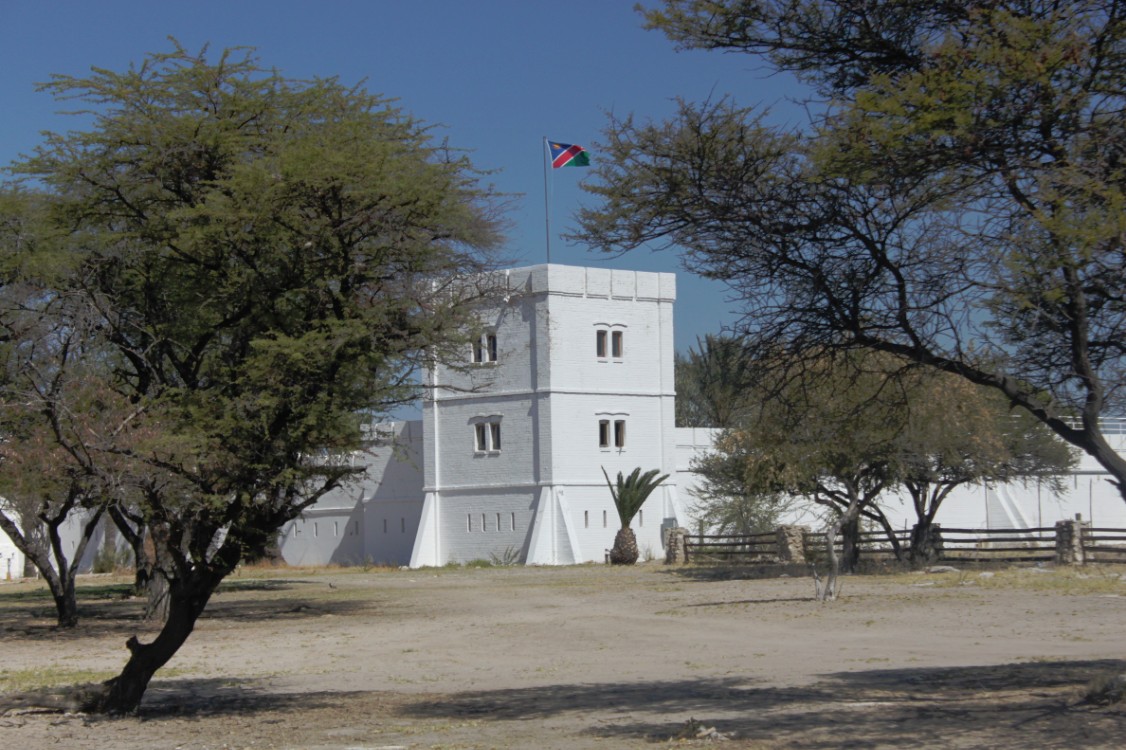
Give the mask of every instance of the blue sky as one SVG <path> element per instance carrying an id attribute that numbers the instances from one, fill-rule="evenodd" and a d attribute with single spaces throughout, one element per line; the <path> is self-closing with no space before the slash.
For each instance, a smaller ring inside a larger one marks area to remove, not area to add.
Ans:
<path id="1" fill-rule="evenodd" d="M 506 252 L 516 265 L 542 263 L 546 258 L 543 137 L 587 146 L 594 161 L 608 113 L 660 119 L 673 112 L 675 96 L 694 101 L 729 93 L 741 103 L 771 106 L 776 118 L 801 116 L 786 97 L 800 93 L 790 79 L 771 75 L 760 61 L 741 55 L 676 51 L 663 34 L 644 30 L 631 0 L 572 0 L 564 4 L 534 0 L 267 0 L 185 1 L 85 0 L 0 0 L 0 163 L 6 164 L 36 146 L 42 130 L 65 130 L 75 124 L 57 111 L 66 107 L 34 89 L 54 72 L 81 76 L 93 66 L 121 70 L 150 52 L 170 49 L 169 35 L 193 51 L 208 43 L 214 51 L 233 46 L 254 46 L 261 61 L 291 77 L 336 76 L 349 85 L 363 81 L 368 90 L 397 98 L 406 111 L 432 125 L 456 147 L 469 150 L 477 167 L 497 172 L 491 179 L 502 192 L 516 194 Z M 557 236 L 573 229 L 572 211 L 590 199 L 577 186 L 590 170 L 562 168 L 549 174 L 553 262 L 644 270 L 678 271 L 677 349 L 683 351 L 705 333 L 715 332 L 735 317 L 724 287 L 681 271 L 676 254 L 637 252 L 613 259 L 564 242 Z"/>

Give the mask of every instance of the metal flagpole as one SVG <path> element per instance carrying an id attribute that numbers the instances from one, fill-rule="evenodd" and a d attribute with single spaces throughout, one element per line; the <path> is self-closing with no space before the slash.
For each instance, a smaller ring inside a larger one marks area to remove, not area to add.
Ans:
<path id="1" fill-rule="evenodd" d="M 545 226 L 546 238 L 546 256 L 547 262 L 549 265 L 551 261 L 550 250 L 550 241 L 551 237 L 550 228 L 550 213 L 548 193 L 548 171 L 547 160 L 548 149 L 547 147 L 548 139 L 544 135 L 543 140 L 542 153 L 544 169 Z"/>

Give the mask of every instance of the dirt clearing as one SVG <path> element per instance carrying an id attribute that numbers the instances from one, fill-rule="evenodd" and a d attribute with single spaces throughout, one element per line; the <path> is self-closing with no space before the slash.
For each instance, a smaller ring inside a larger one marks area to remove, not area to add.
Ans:
<path id="1" fill-rule="evenodd" d="M 733 577 L 708 569 L 650 564 L 624 569 L 606 567 L 450 569 L 411 571 L 254 571 L 232 578 L 214 599 L 186 646 L 154 680 L 139 717 L 112 719 L 18 711 L 0 717 L 2 748 L 319 748 L 323 750 L 413 748 L 647 748 L 666 745 L 736 748 L 1120 748 L 1126 745 L 1126 709 L 1082 703 L 1085 686 L 1097 676 L 1126 673 L 1126 568 L 1034 569 L 846 578 L 841 601 L 819 604 L 807 577 Z M 140 631 L 138 601 L 121 601 L 112 580 L 92 579 L 79 601 L 85 618 L 73 633 L 53 630 L 51 601 L 36 584 L 0 584 L 0 690 L 109 678 L 125 662 L 125 638 Z"/>

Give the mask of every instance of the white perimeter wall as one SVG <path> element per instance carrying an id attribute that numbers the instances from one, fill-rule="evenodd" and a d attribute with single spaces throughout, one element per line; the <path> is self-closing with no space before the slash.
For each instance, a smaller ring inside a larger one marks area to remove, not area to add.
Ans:
<path id="1" fill-rule="evenodd" d="M 422 423 L 414 421 L 379 426 L 380 438 L 370 452 L 355 456 L 356 463 L 368 462 L 367 468 L 358 480 L 328 494 L 297 519 L 283 527 L 280 538 L 281 553 L 287 563 L 293 565 L 407 564 L 418 531 L 422 502 Z"/>
<path id="2" fill-rule="evenodd" d="M 1077 469 L 1065 478 L 1063 490 L 1057 493 L 1041 483 L 974 484 L 956 488 L 942 504 L 935 521 L 944 527 L 972 529 L 1052 527 L 1057 521 L 1075 518 L 1077 514 L 1097 527 L 1126 528 L 1126 505 L 1105 471 L 1089 456 L 1082 454 Z M 719 429 L 677 429 L 678 471 L 685 506 L 690 509 L 694 503 L 692 492 L 699 478 L 691 472 L 691 462 L 695 457 L 708 450 Z M 894 528 L 910 528 L 917 520 L 908 494 L 887 493 L 880 504 Z M 824 525 L 823 509 L 811 504 L 798 504 L 783 522 L 803 524 L 817 530 Z M 1126 435 L 1107 435 L 1111 445 L 1121 453 L 1126 454 Z"/>

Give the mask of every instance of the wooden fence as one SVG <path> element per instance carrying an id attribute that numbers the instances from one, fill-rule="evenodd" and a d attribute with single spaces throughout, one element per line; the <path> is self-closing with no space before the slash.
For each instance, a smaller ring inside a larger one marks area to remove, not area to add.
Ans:
<path id="1" fill-rule="evenodd" d="M 1126 563 L 1126 529 L 1104 528 L 1084 528 L 1082 538 L 1087 561 Z"/>
<path id="2" fill-rule="evenodd" d="M 773 532 L 745 535 L 698 535 L 686 537 L 686 561 L 699 562 L 768 562 L 777 558 L 777 535 Z"/>
<path id="3" fill-rule="evenodd" d="M 858 539 L 861 559 L 884 561 L 895 559 L 895 550 L 886 533 L 880 532 L 860 532 Z M 811 532 L 804 535 L 804 551 L 806 559 L 813 560 L 823 559 L 826 555 L 827 535 L 823 532 Z M 898 530 L 894 534 L 902 550 L 906 550 L 910 540 L 910 530 Z M 835 547 L 838 555 L 843 554 L 844 540 L 839 534 L 835 541 Z"/>
<path id="4" fill-rule="evenodd" d="M 1052 561 L 1056 558 L 1057 546 L 1057 533 L 1055 527 L 1041 527 L 1018 530 L 1006 529 L 975 530 L 969 529 L 941 529 L 942 559 L 947 561 L 998 562 L 1035 562 Z"/>
<path id="5" fill-rule="evenodd" d="M 1062 533 L 1059 526 L 1022 529 L 959 529 L 936 526 L 935 559 L 950 562 L 1126 562 L 1126 528 L 1092 528 L 1076 522 L 1066 522 Z M 825 557 L 826 534 L 806 531 L 798 535 L 784 535 L 780 531 L 746 535 L 684 535 L 684 558 L 686 562 L 713 563 L 764 564 L 785 561 L 817 560 Z M 859 552 L 861 561 L 895 561 L 895 547 L 884 532 L 864 532 L 859 535 Z M 909 530 L 895 531 L 895 537 L 904 556 L 909 546 L 911 534 Z M 1079 542 L 1075 549 L 1065 549 L 1072 543 L 1066 534 L 1068 528 L 1079 534 Z M 784 550 L 787 540 L 800 539 L 799 549 Z M 835 541 L 838 554 L 843 553 L 843 540 L 839 535 Z"/>

